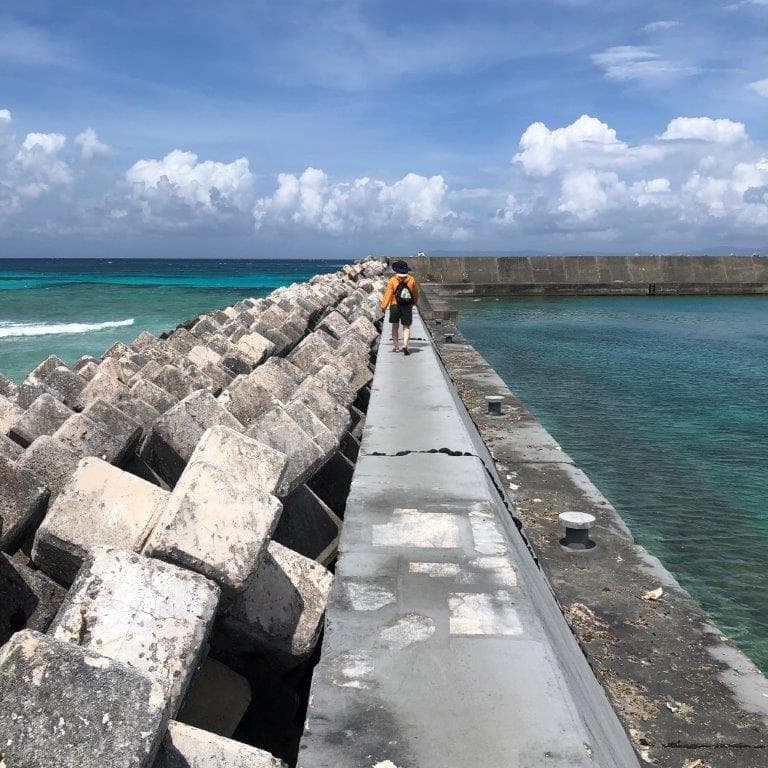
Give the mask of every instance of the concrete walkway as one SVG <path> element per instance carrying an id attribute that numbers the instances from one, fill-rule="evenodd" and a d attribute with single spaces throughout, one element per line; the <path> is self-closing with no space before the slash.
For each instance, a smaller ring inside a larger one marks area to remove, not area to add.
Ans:
<path id="1" fill-rule="evenodd" d="M 414 318 L 412 356 L 392 353 L 386 326 L 383 334 L 360 455 L 346 509 L 336 581 L 328 608 L 322 656 L 314 675 L 307 724 L 297 763 L 304 768 L 464 768 L 638 766 L 632 747 L 580 651 L 544 579 L 527 550 L 499 496 L 485 449 L 447 377 L 419 317 Z"/>

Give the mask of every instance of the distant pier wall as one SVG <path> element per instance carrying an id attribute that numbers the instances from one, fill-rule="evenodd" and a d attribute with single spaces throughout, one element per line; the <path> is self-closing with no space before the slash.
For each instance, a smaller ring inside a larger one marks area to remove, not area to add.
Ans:
<path id="1" fill-rule="evenodd" d="M 409 263 L 420 282 L 439 285 L 449 295 L 635 295 L 690 294 L 700 295 L 735 294 L 768 294 L 768 256 L 639 256 L 595 256 L 433 257 L 427 256 L 410 258 Z"/>

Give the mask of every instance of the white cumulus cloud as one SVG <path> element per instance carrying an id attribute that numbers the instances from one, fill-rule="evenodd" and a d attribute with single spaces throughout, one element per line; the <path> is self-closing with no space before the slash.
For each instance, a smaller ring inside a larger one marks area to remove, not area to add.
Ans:
<path id="1" fill-rule="evenodd" d="M 278 176 L 277 188 L 272 195 L 257 200 L 253 212 L 256 228 L 296 226 L 337 235 L 358 232 L 405 228 L 436 233 L 461 239 L 465 232 L 457 221 L 457 216 L 447 205 L 447 184 L 441 175 L 427 177 L 411 172 L 392 184 L 368 177 L 361 177 L 348 181 L 334 181 L 322 170 L 309 167 L 300 175 L 282 173 Z"/>
<path id="2" fill-rule="evenodd" d="M 112 148 L 108 145 L 100 140 L 96 132 L 93 128 L 89 127 L 75 137 L 74 143 L 80 147 L 82 159 L 89 160 L 101 156 L 107 156 L 112 152 Z"/>
<path id="3" fill-rule="evenodd" d="M 768 98 L 768 78 L 758 80 L 750 83 L 748 87 L 760 96 Z"/>
<path id="4" fill-rule="evenodd" d="M 48 155 L 52 155 L 58 153 L 64 146 L 66 142 L 66 137 L 58 133 L 28 133 L 23 141 L 22 146 L 22 150 L 33 151 L 38 150 Z"/>
<path id="5" fill-rule="evenodd" d="M 660 136 L 661 140 L 669 141 L 678 140 L 690 140 L 717 143 L 731 143 L 748 140 L 744 124 L 726 119 L 715 119 L 708 117 L 679 117 L 671 120 L 664 133 Z"/>
<path id="6" fill-rule="evenodd" d="M 0 109 L 0 123 L 9 124 L 12 120 L 12 116 L 10 110 L 6 109 Z"/>

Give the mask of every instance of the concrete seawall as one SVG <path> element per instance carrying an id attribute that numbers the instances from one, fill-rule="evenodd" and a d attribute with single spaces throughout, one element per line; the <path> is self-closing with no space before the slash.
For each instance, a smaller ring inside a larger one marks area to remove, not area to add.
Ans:
<path id="1" fill-rule="evenodd" d="M 408 262 L 421 282 L 436 284 L 438 292 L 448 295 L 583 295 L 624 294 L 628 295 L 699 294 L 768 294 L 768 256 L 590 256 L 472 257 L 410 257 Z"/>

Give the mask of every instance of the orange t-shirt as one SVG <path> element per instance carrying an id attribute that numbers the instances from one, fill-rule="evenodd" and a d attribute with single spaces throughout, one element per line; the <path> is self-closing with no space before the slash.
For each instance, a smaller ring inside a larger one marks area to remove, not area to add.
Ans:
<path id="1" fill-rule="evenodd" d="M 414 305 L 418 303 L 419 295 L 419 290 L 415 278 L 411 275 L 400 276 L 394 274 L 389 280 L 385 290 L 383 298 L 381 302 L 381 309 L 384 310 L 388 307 L 397 303 L 395 292 L 400 282 L 403 281 L 412 293 L 414 301 Z"/>

